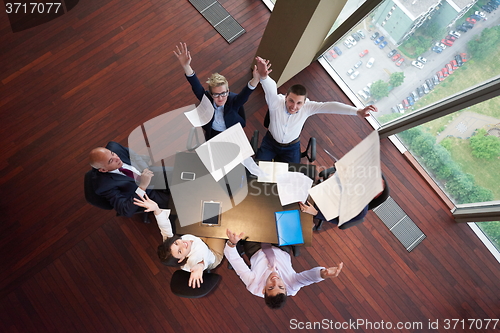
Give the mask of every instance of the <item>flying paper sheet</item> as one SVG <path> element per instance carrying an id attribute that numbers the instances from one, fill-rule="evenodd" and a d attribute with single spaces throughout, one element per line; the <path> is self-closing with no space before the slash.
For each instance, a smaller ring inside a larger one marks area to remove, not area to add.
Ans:
<path id="1" fill-rule="evenodd" d="M 239 122 L 203 144 L 195 150 L 199 157 L 207 169 L 212 175 L 216 181 L 219 181 L 222 177 L 247 158 L 253 155 L 254 152 Z"/>
<path id="2" fill-rule="evenodd" d="M 199 105 L 193 110 L 183 113 L 188 119 L 194 127 L 200 127 L 208 123 L 212 118 L 214 114 L 214 109 L 213 105 L 205 94 L 203 97 Z"/>
<path id="3" fill-rule="evenodd" d="M 278 193 L 280 200 L 282 206 L 297 202 L 306 202 L 308 195 L 308 190 L 312 187 L 313 180 L 302 173 L 298 172 L 287 172 L 276 175 Z"/>

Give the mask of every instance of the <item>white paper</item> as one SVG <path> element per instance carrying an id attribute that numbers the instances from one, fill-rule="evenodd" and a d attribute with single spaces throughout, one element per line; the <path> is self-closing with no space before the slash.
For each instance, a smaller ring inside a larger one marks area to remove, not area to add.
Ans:
<path id="1" fill-rule="evenodd" d="M 371 200 L 379 193 L 383 190 L 380 163 L 380 143 L 378 131 L 374 131 L 344 156 L 335 164 L 342 188 L 342 194 L 340 203 L 339 226 L 345 222 L 358 215 Z"/>
<path id="2" fill-rule="evenodd" d="M 254 152 L 239 122 L 203 144 L 195 150 L 198 155 L 205 166 L 210 172 L 216 181 L 218 181 L 226 174 L 248 157 L 252 156 Z M 239 147 L 239 149 L 235 156 L 228 156 L 226 149 L 220 149 L 221 145 L 217 145 L 216 143 L 230 143 Z M 216 166 L 221 160 L 228 161 L 223 167 L 217 168 Z M 208 157 L 204 152 L 208 150 Z"/>
<path id="3" fill-rule="evenodd" d="M 259 167 L 265 174 L 258 177 L 258 182 L 264 182 L 275 183 L 277 182 L 276 178 L 278 174 L 288 173 L 288 163 L 279 162 L 259 161 Z"/>
<path id="4" fill-rule="evenodd" d="M 205 94 L 203 97 L 199 105 L 193 110 L 183 113 L 188 119 L 194 127 L 200 127 L 206 124 L 213 118 L 214 112 L 214 108 L 212 103 Z"/>
<path id="5" fill-rule="evenodd" d="M 298 172 L 286 172 L 286 173 L 277 174 L 276 178 L 279 198 L 282 206 L 297 202 L 306 202 L 308 195 L 308 190 L 312 187 L 313 180 L 302 173 Z"/>
<path id="6" fill-rule="evenodd" d="M 330 220 L 339 216 L 342 189 L 338 175 L 337 171 L 331 177 L 319 184 L 309 189 L 309 193 L 312 198 L 319 209 L 327 220 Z"/>

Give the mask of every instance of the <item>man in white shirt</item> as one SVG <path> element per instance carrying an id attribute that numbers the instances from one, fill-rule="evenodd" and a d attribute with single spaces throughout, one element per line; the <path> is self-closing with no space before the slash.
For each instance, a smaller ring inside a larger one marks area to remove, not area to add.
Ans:
<path id="1" fill-rule="evenodd" d="M 257 67 L 260 77 L 260 82 L 265 93 L 265 97 L 269 110 L 270 122 L 268 131 L 264 137 L 256 157 L 259 160 L 270 161 L 274 159 L 278 161 L 292 163 L 300 163 L 300 134 L 305 122 L 309 116 L 322 113 L 350 115 L 357 115 L 361 117 L 367 117 L 370 112 L 378 112 L 377 108 L 373 105 L 369 105 L 362 109 L 358 109 L 352 106 L 337 102 L 318 102 L 307 100 L 307 91 L 305 87 L 299 84 L 291 86 L 285 96 L 277 93 L 277 86 L 275 81 L 267 75 L 271 72 L 269 60 L 265 60 L 260 57 L 256 57 Z"/>
<path id="2" fill-rule="evenodd" d="M 293 269 L 290 255 L 280 248 L 273 246 L 269 248 L 271 254 L 264 248 L 263 244 L 254 242 L 244 242 L 245 253 L 250 259 L 251 267 L 249 268 L 236 249 L 236 245 L 243 237 L 243 233 L 238 234 L 226 229 L 228 240 L 224 250 L 224 254 L 240 278 L 252 294 L 264 298 L 267 306 L 274 309 L 278 309 L 283 307 L 288 296 L 295 296 L 301 287 L 322 281 L 327 278 L 334 278 L 338 276 L 342 269 L 344 263 L 340 263 L 338 267 L 333 267 L 327 268 L 321 267 L 317 267 L 298 273 Z"/>

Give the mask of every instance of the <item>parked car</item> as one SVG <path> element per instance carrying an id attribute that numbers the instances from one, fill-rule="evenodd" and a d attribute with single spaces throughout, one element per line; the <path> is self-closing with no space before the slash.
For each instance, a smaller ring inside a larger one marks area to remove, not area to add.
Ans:
<path id="1" fill-rule="evenodd" d="M 433 46 L 432 48 L 432 52 L 433 51 L 439 54 L 440 53 L 444 50 L 443 49 L 437 46 Z"/>
<path id="2" fill-rule="evenodd" d="M 387 58 L 390 58 L 394 56 L 396 53 L 397 55 L 397 51 L 398 50 L 394 49 L 390 51 L 387 56 L 389 57 Z"/>
<path id="3" fill-rule="evenodd" d="M 465 53 L 460 53 L 461 58 L 463 63 L 466 63 L 468 61 L 467 56 L 467 54 Z"/>
<path id="4" fill-rule="evenodd" d="M 451 65 L 451 64 L 448 63 L 445 65 L 447 69 L 449 74 L 451 75 L 454 71 Z"/>
<path id="5" fill-rule="evenodd" d="M 379 37 L 380 33 L 379 35 L 379 32 L 375 32 L 370 38 L 372 40 L 374 40 Z"/>
<path id="6" fill-rule="evenodd" d="M 441 83 L 445 78 L 442 71 L 438 71 L 436 74 L 438 78 L 438 79 Z"/>
<path id="7" fill-rule="evenodd" d="M 495 10 L 497 9 L 499 5 L 494 1 L 489 1 L 487 4 L 488 6 L 493 7 L 494 11 Z"/>
<path id="8" fill-rule="evenodd" d="M 475 11 L 475 12 L 474 14 L 478 16 L 479 16 L 484 19 L 486 17 L 484 13 L 479 11 Z"/>
<path id="9" fill-rule="evenodd" d="M 389 43 L 386 41 L 382 41 L 384 42 L 380 43 L 379 48 L 382 49 Z"/>
<path id="10" fill-rule="evenodd" d="M 425 64 L 427 61 L 427 59 L 421 56 L 420 56 L 416 59 L 423 64 Z"/>
<path id="11" fill-rule="evenodd" d="M 421 62 L 417 61 L 412 61 L 411 65 L 412 64 L 415 68 L 416 67 L 420 69 L 422 69 L 424 66 Z"/>
<path id="12" fill-rule="evenodd" d="M 471 23 L 466 21 L 466 23 L 465 21 L 462 25 L 468 29 L 471 29 L 475 26 Z"/>
<path id="13" fill-rule="evenodd" d="M 369 52 L 367 49 L 363 51 L 359 54 L 360 57 L 364 57 L 365 55 L 369 53 Z"/>
<path id="14" fill-rule="evenodd" d="M 365 35 L 363 31 L 362 30 L 358 30 L 357 33 L 363 40 L 365 37 Z"/>
<path id="15" fill-rule="evenodd" d="M 435 74 L 432 79 L 435 86 L 439 84 L 440 82 L 437 74 Z"/>
<path id="16" fill-rule="evenodd" d="M 444 43 L 437 42 L 435 45 L 439 47 L 443 50 L 447 49 L 446 48 L 446 45 L 442 44 Z"/>
<path id="17" fill-rule="evenodd" d="M 488 5 L 485 5 L 481 6 L 481 9 L 485 10 L 486 12 L 490 13 L 494 10 L 493 7 L 492 7 Z"/>
<path id="18" fill-rule="evenodd" d="M 373 65 L 375 60 L 372 56 L 372 58 L 370 58 L 366 65 L 367 68 L 371 68 Z"/>
<path id="19" fill-rule="evenodd" d="M 361 90 L 356 93 L 365 100 L 367 100 L 369 96 L 368 96 Z"/>
<path id="20" fill-rule="evenodd" d="M 362 61 L 358 61 L 354 66 L 355 69 L 359 68 L 362 64 Z"/>
<path id="21" fill-rule="evenodd" d="M 349 76 L 354 73 L 355 69 L 354 68 L 350 68 L 347 72 L 348 77 Z"/>
<path id="22" fill-rule="evenodd" d="M 374 42 L 376 46 L 377 45 L 384 40 L 385 37 L 383 36 L 378 37 Z"/>
<path id="23" fill-rule="evenodd" d="M 454 59 L 450 61 L 450 63 L 454 71 L 457 69 L 458 69 L 459 65 L 458 67 L 458 62 Z"/>
<path id="24" fill-rule="evenodd" d="M 468 22 L 472 24 L 475 24 L 477 22 L 474 18 L 468 17 L 466 20 L 466 22 Z"/>
<path id="25" fill-rule="evenodd" d="M 402 57 L 394 64 L 399 67 L 403 64 L 404 60 L 404 58 Z"/>
<path id="26" fill-rule="evenodd" d="M 448 77 L 449 76 L 448 69 L 445 67 L 441 69 L 441 71 L 443 74 L 444 78 Z"/>
<path id="27" fill-rule="evenodd" d="M 398 111 L 401 113 L 404 113 L 404 107 L 402 103 L 398 103 L 400 104 L 397 104 Z"/>
<path id="28" fill-rule="evenodd" d="M 423 95 L 425 94 L 423 90 L 420 86 L 416 88 L 416 89 L 419 97 L 425 96 Z"/>
<path id="29" fill-rule="evenodd" d="M 408 102 L 410 106 L 413 106 L 415 103 L 415 101 L 411 95 L 407 97 Z"/>
<path id="30" fill-rule="evenodd" d="M 415 91 L 414 90 L 411 94 L 411 95 L 415 101 L 418 101 L 419 97 L 417 92 Z"/>
<path id="31" fill-rule="evenodd" d="M 346 40 L 343 42 L 344 46 L 345 46 L 349 49 L 353 46 L 348 40 Z"/>
<path id="32" fill-rule="evenodd" d="M 470 18 L 476 20 L 476 22 L 479 21 L 483 20 L 482 19 L 482 17 L 478 15 L 472 14 L 474 15 L 470 15 Z"/>
<path id="33" fill-rule="evenodd" d="M 392 106 L 394 107 L 391 107 L 391 112 L 394 113 L 398 113 L 399 111 L 397 107 L 396 106 Z"/>
<path id="34" fill-rule="evenodd" d="M 333 61 L 334 58 L 335 60 L 338 56 L 333 50 L 329 50 L 325 55 L 326 57 L 329 61 Z"/>
<path id="35" fill-rule="evenodd" d="M 456 37 L 457 38 L 458 38 L 462 35 L 456 31 L 450 31 L 449 34 Z"/>
<path id="36" fill-rule="evenodd" d="M 371 87 L 367 86 L 362 89 L 364 93 L 368 96 L 371 96 L 371 93 L 370 88 Z"/>
<path id="37" fill-rule="evenodd" d="M 428 94 L 430 92 L 429 88 L 425 82 L 423 85 L 422 83 L 422 88 L 425 94 Z"/>
<path id="38" fill-rule="evenodd" d="M 467 32 L 468 30 L 467 28 L 462 25 L 460 25 L 456 27 L 457 30 L 462 32 L 463 33 Z"/>
<path id="39" fill-rule="evenodd" d="M 360 41 L 361 37 L 356 33 L 353 33 L 352 36 L 356 41 Z"/>
<path id="40" fill-rule="evenodd" d="M 335 45 L 333 49 L 339 56 L 342 55 L 342 52 L 340 48 L 336 46 Z"/>
<path id="41" fill-rule="evenodd" d="M 452 35 L 448 35 L 444 38 L 447 40 L 454 42 L 457 38 L 454 36 Z"/>
<path id="42" fill-rule="evenodd" d="M 396 61 L 402 56 L 399 54 L 394 55 L 391 59 L 391 60 L 395 62 Z"/>
<path id="43" fill-rule="evenodd" d="M 431 79 L 427 79 L 426 81 L 425 79 L 425 82 L 427 85 L 429 89 L 429 90 L 433 90 L 434 86 L 434 85 Z"/>
<path id="44" fill-rule="evenodd" d="M 407 99 L 405 97 L 402 102 L 404 109 L 408 109 L 410 106 L 410 105 Z"/>
<path id="45" fill-rule="evenodd" d="M 457 63 L 458 67 L 461 67 L 463 65 L 462 56 L 461 58 L 460 54 L 456 54 L 458 55 L 455 55 L 455 59 Z"/>
<path id="46" fill-rule="evenodd" d="M 354 80 L 359 74 L 359 71 L 355 71 L 354 73 L 350 75 L 350 78 Z"/>
<path id="47" fill-rule="evenodd" d="M 451 46 L 453 45 L 453 41 L 445 39 L 442 39 L 441 42 L 442 43 L 447 46 Z"/>

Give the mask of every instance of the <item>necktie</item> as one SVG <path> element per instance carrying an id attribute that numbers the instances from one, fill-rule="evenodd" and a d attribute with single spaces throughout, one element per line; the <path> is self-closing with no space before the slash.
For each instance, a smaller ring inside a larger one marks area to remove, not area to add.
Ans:
<path id="1" fill-rule="evenodd" d="M 270 243 L 263 243 L 261 244 L 262 250 L 266 256 L 269 264 L 269 266 L 272 270 L 276 270 L 275 267 L 275 256 L 274 252 Z"/>
<path id="2" fill-rule="evenodd" d="M 134 174 L 131 170 L 124 168 L 119 168 L 118 170 L 127 176 L 133 178 L 131 179 L 135 179 Z"/>

